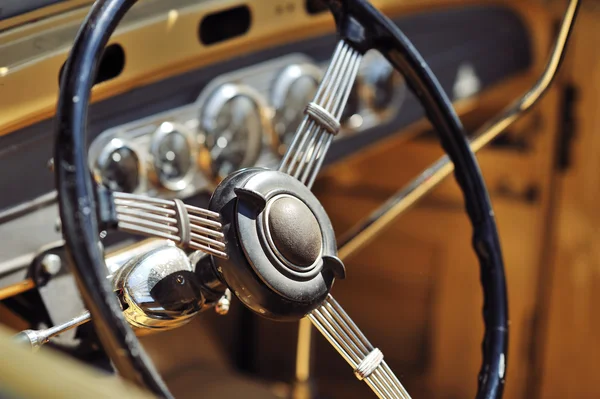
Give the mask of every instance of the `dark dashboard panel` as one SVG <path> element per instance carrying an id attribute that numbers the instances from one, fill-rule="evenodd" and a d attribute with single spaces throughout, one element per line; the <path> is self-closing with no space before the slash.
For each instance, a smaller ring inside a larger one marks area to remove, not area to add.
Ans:
<path id="1" fill-rule="evenodd" d="M 476 76 L 478 90 L 482 90 L 511 76 L 528 69 L 531 63 L 531 47 L 527 29 L 519 17 L 507 8 L 495 6 L 471 6 L 412 15 L 394 20 L 421 52 L 452 98 L 456 98 L 457 79 L 464 71 L 472 77 Z M 293 43 L 244 56 L 196 70 L 127 92 L 91 106 L 89 127 L 90 141 L 105 130 L 126 123 L 194 102 L 201 91 L 214 79 L 222 74 L 294 53 L 302 53 L 321 63 L 331 56 L 336 40 L 334 34 L 324 37 Z M 53 174 L 46 168 L 52 153 L 53 139 L 53 119 L 48 119 L 0 138 L 0 169 L 11 172 L 0 175 L 0 184 L 4 192 L 0 199 L 0 211 L 48 193 L 54 189 Z M 422 117 L 422 110 L 414 98 L 409 94 L 397 115 L 386 123 L 336 142 L 328 155 L 328 162 L 336 161 L 362 148 L 366 145 L 395 132 Z"/>
<path id="2" fill-rule="evenodd" d="M 3 0 L 0 6 L 0 21 L 9 18 L 13 17 L 44 7 L 58 3 L 67 1 L 65 0 Z"/>

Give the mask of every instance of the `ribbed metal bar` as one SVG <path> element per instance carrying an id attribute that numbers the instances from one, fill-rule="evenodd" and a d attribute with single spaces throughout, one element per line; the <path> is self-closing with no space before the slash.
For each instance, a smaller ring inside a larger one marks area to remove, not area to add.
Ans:
<path id="1" fill-rule="evenodd" d="M 321 306 L 313 311 L 307 316 L 315 326 L 350 365 L 355 371 L 359 369 L 368 375 L 360 375 L 378 397 L 384 399 L 408 399 L 410 396 L 386 363 L 382 360 L 381 355 L 372 345 L 334 298 L 330 295 Z M 369 355 L 377 351 L 375 357 Z M 374 358 L 376 362 L 372 363 Z"/>
<path id="2" fill-rule="evenodd" d="M 136 217 L 142 217 L 149 220 L 166 224 L 176 225 L 177 221 L 175 218 L 164 216 L 157 214 L 141 211 L 143 210 L 138 210 L 122 206 L 117 206 L 117 213 L 120 215 L 124 215 Z"/>
<path id="3" fill-rule="evenodd" d="M 113 193 L 118 229 L 132 233 L 171 240 L 180 246 L 202 251 L 218 257 L 227 258 L 226 247 L 219 214 L 208 210 L 184 204 L 170 200 L 158 199 L 123 193 Z M 186 237 L 181 237 L 184 232 Z"/>
<path id="4" fill-rule="evenodd" d="M 339 121 L 357 75 L 362 55 L 344 42 L 340 40 L 329 66 L 305 117 L 299 127 L 293 141 L 279 166 L 279 170 L 289 174 L 308 186 L 311 187 L 321 167 L 334 135 L 339 127 Z"/>
<path id="5" fill-rule="evenodd" d="M 142 216 L 138 216 L 134 217 L 126 215 L 118 215 L 118 221 L 137 225 L 144 227 L 163 231 L 175 234 L 179 232 L 177 227 L 169 225 L 165 223 L 159 223 L 147 220 Z"/>

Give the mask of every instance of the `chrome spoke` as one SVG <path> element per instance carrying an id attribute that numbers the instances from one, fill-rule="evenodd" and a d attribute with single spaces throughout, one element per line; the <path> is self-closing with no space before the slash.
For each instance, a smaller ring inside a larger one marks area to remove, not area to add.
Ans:
<path id="1" fill-rule="evenodd" d="M 123 231 L 141 235 L 172 240 L 181 247 L 195 250 L 199 250 L 218 257 L 227 258 L 226 247 L 219 214 L 208 210 L 184 204 L 181 200 L 166 200 L 118 192 L 114 192 L 113 195 L 118 228 Z"/>
<path id="2" fill-rule="evenodd" d="M 339 41 L 326 73 L 318 89 L 313 102 L 309 103 L 305 111 L 305 117 L 296 132 L 295 136 L 280 165 L 279 170 L 289 174 L 311 187 L 323 163 L 326 154 L 334 137 L 340 129 L 340 119 L 357 75 L 362 55 L 343 41 Z"/>
<path id="3" fill-rule="evenodd" d="M 339 254 L 342 259 L 346 259 L 368 244 L 383 230 L 392 223 L 402 214 L 441 183 L 455 169 L 448 156 L 443 156 L 395 194 L 388 200 L 345 234 L 339 242 Z M 529 90 L 503 110 L 499 114 L 476 131 L 470 143 L 471 150 L 476 153 L 489 144 L 509 127 L 527 113 L 544 95 L 557 75 L 564 56 L 569 37 L 574 25 L 579 1 L 571 0 L 563 19 L 543 74 Z"/>
<path id="4" fill-rule="evenodd" d="M 379 398 L 386 399 L 390 398 L 399 399 L 410 398 L 410 396 L 383 359 L 383 353 L 378 349 L 373 347 L 356 325 L 330 294 L 322 305 L 307 316 L 316 327 L 330 343 L 351 366 L 359 380 L 364 380 Z"/>

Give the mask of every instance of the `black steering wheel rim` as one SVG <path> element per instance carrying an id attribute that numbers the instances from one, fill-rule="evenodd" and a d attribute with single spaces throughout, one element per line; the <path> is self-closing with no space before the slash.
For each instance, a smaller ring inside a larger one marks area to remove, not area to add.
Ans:
<path id="1" fill-rule="evenodd" d="M 447 95 L 421 55 L 395 24 L 377 10 L 367 0 L 325 0 L 335 18 L 338 32 L 347 42 L 361 52 L 376 48 L 405 78 L 406 83 L 421 103 L 440 140 L 442 146 L 454 165 L 454 176 L 463 194 L 466 210 L 473 228 L 472 245 L 479 261 L 481 282 L 484 296 L 483 312 L 485 332 L 482 347 L 482 365 L 479 372 L 477 398 L 500 398 L 503 393 L 506 373 L 508 345 L 508 306 L 504 266 L 494 214 L 485 183 L 474 154 L 470 147 L 466 133 Z"/>
<path id="2" fill-rule="evenodd" d="M 172 397 L 168 389 L 141 346 L 134 333 L 123 317 L 118 301 L 106 277 L 106 268 L 98 236 L 99 228 L 97 202 L 97 188 L 90 172 L 87 160 L 87 113 L 93 86 L 101 55 L 112 33 L 128 9 L 135 4 L 135 0 L 113 0 L 95 2 L 76 38 L 62 75 L 56 118 L 56 130 L 54 154 L 55 166 L 55 176 L 63 235 L 68 255 L 71 261 L 71 271 L 75 277 L 100 339 L 119 372 L 126 378 L 162 397 Z"/>
<path id="3" fill-rule="evenodd" d="M 63 73 L 56 118 L 56 136 L 54 153 L 56 182 L 63 233 L 75 276 L 101 339 L 118 369 L 127 378 L 145 386 L 157 395 L 170 398 L 170 394 L 123 317 L 117 300 L 106 278 L 106 269 L 98 237 L 99 226 L 97 214 L 103 211 L 96 200 L 97 190 L 88 168 L 86 135 L 87 113 L 93 84 L 101 54 L 115 28 L 135 0 L 100 0 L 95 3 L 78 34 Z M 488 194 L 476 160 L 470 148 L 463 128 L 448 98 L 418 52 L 395 25 L 364 0 L 328 0 L 328 4 L 334 15 L 339 33 L 346 42 L 361 53 L 373 48 L 379 50 L 405 78 L 409 86 L 422 103 L 441 140 L 442 145 L 455 165 L 455 176 L 464 195 L 467 212 L 473 226 L 473 245 L 479 261 L 484 298 L 485 334 L 483 344 L 483 363 L 479 376 L 478 398 L 496 398 L 502 395 L 506 371 L 508 336 L 508 313 L 504 270 L 496 226 Z"/>

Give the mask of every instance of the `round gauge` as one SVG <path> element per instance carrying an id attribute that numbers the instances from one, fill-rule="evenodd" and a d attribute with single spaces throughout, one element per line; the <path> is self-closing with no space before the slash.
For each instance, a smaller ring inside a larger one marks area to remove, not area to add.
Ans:
<path id="1" fill-rule="evenodd" d="M 301 123 L 304 117 L 304 110 L 309 102 L 313 100 L 318 88 L 322 75 L 321 70 L 313 64 L 294 64 L 283 69 L 277 77 L 272 90 L 272 101 L 275 111 L 273 124 L 274 130 L 279 139 L 279 143 L 273 143 L 277 145 L 276 151 L 283 154 L 292 141 L 297 129 Z"/>
<path id="2" fill-rule="evenodd" d="M 404 95 L 405 87 L 402 76 L 397 72 L 385 58 L 378 53 L 371 53 L 369 59 L 365 64 L 366 66 L 361 77 L 364 84 L 367 105 L 376 113 L 384 113 L 393 111 L 397 109 Z"/>
<path id="3" fill-rule="evenodd" d="M 204 140 L 204 150 L 201 154 L 200 159 L 201 166 L 213 179 L 220 180 L 236 170 L 254 165 L 261 153 L 263 133 L 272 136 L 269 119 L 266 115 L 266 105 L 260 94 L 251 88 L 243 85 L 225 84 L 217 89 L 208 99 L 202 111 L 200 127 Z"/>
<path id="4" fill-rule="evenodd" d="M 193 133 L 183 126 L 179 124 L 168 122 L 163 122 L 153 135 L 151 145 L 151 151 L 153 162 L 153 171 L 159 183 L 166 188 L 175 191 L 184 189 L 189 183 L 193 177 L 195 169 L 194 160 L 195 151 L 193 143 Z"/>
<path id="5" fill-rule="evenodd" d="M 96 167 L 103 184 L 113 191 L 119 191 L 129 193 L 135 192 L 140 183 L 141 167 L 140 159 L 134 149 L 127 145 L 121 139 L 112 139 L 104 148 L 101 152 L 96 162 Z"/>

